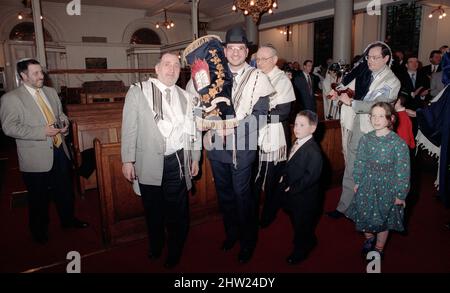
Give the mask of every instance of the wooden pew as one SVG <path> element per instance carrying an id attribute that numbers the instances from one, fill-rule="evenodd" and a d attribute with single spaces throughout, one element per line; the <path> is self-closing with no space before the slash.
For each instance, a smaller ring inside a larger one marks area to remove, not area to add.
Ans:
<path id="1" fill-rule="evenodd" d="M 120 142 L 121 130 L 121 116 L 117 117 L 103 116 L 98 116 L 96 117 L 84 117 L 72 120 L 73 149 L 74 151 L 75 163 L 77 170 L 83 165 L 82 156 L 82 152 L 94 147 L 93 142 L 95 138 L 97 138 L 108 143 L 115 143 Z M 87 180 L 84 176 L 79 176 L 79 183 L 80 191 L 83 195 L 86 189 L 90 189 L 97 188 L 97 180 L 95 170 Z"/>
<path id="2" fill-rule="evenodd" d="M 144 215 L 141 198 L 134 193 L 131 184 L 123 177 L 122 170 L 122 165 L 120 155 L 120 143 L 109 143 L 103 144 L 97 139 L 94 140 L 97 169 L 97 178 L 100 203 L 100 208 L 102 223 L 102 231 L 103 239 L 106 245 L 112 245 L 140 238 L 146 237 L 146 229 Z M 203 160 L 202 169 L 203 175 L 193 182 L 195 191 L 189 195 L 190 220 L 190 225 L 195 225 L 203 222 L 219 219 L 219 215 L 217 201 L 211 170 L 209 166 L 208 160 Z"/>
<path id="3" fill-rule="evenodd" d="M 122 165 L 120 157 L 120 143 L 101 144 L 99 139 L 95 139 L 95 153 L 97 169 L 98 185 L 103 240 L 106 245 L 114 245 L 125 242 L 146 237 L 146 229 L 143 206 L 140 197 L 135 194 L 132 189 L 132 185 L 123 177 L 121 169 Z"/>
<path id="4" fill-rule="evenodd" d="M 94 104 L 67 104 L 66 106 L 66 110 L 67 116 L 71 117 L 72 116 L 79 116 L 84 114 L 82 113 L 91 112 L 115 111 L 122 111 L 124 104 L 125 103 L 96 103 Z"/>

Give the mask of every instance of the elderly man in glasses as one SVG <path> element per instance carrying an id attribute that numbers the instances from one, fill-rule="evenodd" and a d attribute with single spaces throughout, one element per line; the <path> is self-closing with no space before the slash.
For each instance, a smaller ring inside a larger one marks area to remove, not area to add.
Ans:
<path id="1" fill-rule="evenodd" d="M 330 94 L 336 99 L 340 100 L 343 104 L 341 110 L 341 126 L 343 133 L 343 138 L 342 142 L 343 146 L 345 162 L 345 168 L 342 194 L 336 210 L 326 213 L 331 217 L 337 219 L 343 217 L 354 195 L 354 190 L 353 169 L 357 148 L 360 139 L 364 134 L 374 130 L 370 123 L 369 113 L 371 106 L 377 102 L 384 102 L 393 103 L 397 98 L 398 93 L 400 89 L 400 82 L 390 68 L 392 61 L 392 53 L 390 48 L 384 42 L 376 42 L 369 45 L 365 51 L 362 58 L 349 74 L 343 77 L 342 83 L 337 89 L 351 88 L 354 94 L 351 98 L 346 92 L 338 96 L 337 92 L 332 90 Z"/>

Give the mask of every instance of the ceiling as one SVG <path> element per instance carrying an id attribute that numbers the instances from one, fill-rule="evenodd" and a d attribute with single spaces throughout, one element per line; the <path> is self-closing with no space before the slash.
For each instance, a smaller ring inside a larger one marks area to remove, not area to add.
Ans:
<path id="1" fill-rule="evenodd" d="M 146 15 L 151 16 L 161 14 L 165 8 L 169 17 L 171 13 L 190 14 L 191 12 L 192 0 L 80 0 L 82 5 L 104 6 L 134 9 L 143 9 L 147 11 Z M 244 21 L 242 14 L 236 14 L 231 11 L 233 0 L 199 0 L 199 13 L 200 21 L 204 21 L 209 22 L 210 29 L 217 30 L 226 30 L 228 27 Z M 266 14 L 262 16 L 261 24 L 265 24 L 290 19 L 294 19 L 299 16 L 313 13 L 333 8 L 335 0 L 278 0 L 279 4 L 279 8 L 271 15 Z M 450 6 L 450 0 L 419 0 L 418 3 L 430 6 L 442 4 L 446 6 Z M 1 2 L 17 5 L 21 5 L 22 0 L 1 0 Z M 42 1 L 66 4 L 71 0 L 44 0 Z M 354 0 L 354 4 L 363 4 L 362 8 L 370 1 L 366 0 Z M 384 3 L 391 2 L 411 2 L 404 0 L 383 0 Z"/>
<path id="2" fill-rule="evenodd" d="M 165 8 L 169 12 L 187 14 L 191 13 L 192 0 L 81 0 L 81 4 L 100 6 L 118 7 L 122 8 L 143 9 L 147 10 L 149 15 L 160 14 Z M 212 18 L 222 16 L 225 12 L 227 13 L 231 12 L 231 8 L 233 4 L 233 0 L 200 0 L 199 5 L 199 13 L 205 17 Z M 68 3 L 68 0 L 44 0 L 47 2 Z"/>

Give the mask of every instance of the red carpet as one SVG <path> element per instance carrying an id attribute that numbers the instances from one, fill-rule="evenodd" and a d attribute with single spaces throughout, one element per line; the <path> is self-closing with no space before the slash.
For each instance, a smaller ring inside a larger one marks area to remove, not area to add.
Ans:
<path id="1" fill-rule="evenodd" d="M 76 205 L 77 214 L 80 219 L 88 221 L 91 225 L 88 229 L 80 230 L 64 231 L 60 228 L 54 207 L 51 209 L 50 242 L 44 246 L 32 244 L 27 227 L 27 208 L 11 208 L 10 203 L 11 192 L 20 188 L 21 178 L 15 161 L 7 160 L 7 168 L 3 167 L 0 202 L 0 252 L 0 272 L 22 272 L 27 271 L 50 272 L 65 272 L 67 253 L 72 250 L 77 251 L 82 255 L 81 272 L 169 272 L 163 267 L 164 257 L 156 261 L 149 261 L 146 256 L 147 240 L 134 241 L 122 246 L 106 249 L 102 245 L 101 238 L 99 208 L 96 190 L 87 192 L 84 199 L 77 198 Z M 366 272 L 366 265 L 359 253 L 364 237 L 355 232 L 353 223 L 346 219 L 334 220 L 322 215 L 317 229 L 318 245 L 306 261 L 296 266 L 289 266 L 284 262 L 292 247 L 292 232 L 289 220 L 285 213 L 280 212 L 275 223 L 265 230 L 260 230 L 259 239 L 254 256 L 248 264 L 239 264 L 237 260 L 239 245 L 229 252 L 222 252 L 219 248 L 224 237 L 223 227 L 221 221 L 211 222 L 191 227 L 181 263 L 171 272 L 357 272 Z M 422 173 L 420 195 L 415 206 L 409 222 L 407 236 L 392 232 L 385 251 L 385 258 L 382 263 L 381 272 L 396 272 L 414 273 L 427 272 L 450 272 L 450 231 L 444 229 L 444 225 L 450 218 L 450 212 L 434 197 L 433 176 L 427 173 Z M 336 206 L 340 193 L 340 187 L 327 191 L 324 210 L 331 210 Z"/>

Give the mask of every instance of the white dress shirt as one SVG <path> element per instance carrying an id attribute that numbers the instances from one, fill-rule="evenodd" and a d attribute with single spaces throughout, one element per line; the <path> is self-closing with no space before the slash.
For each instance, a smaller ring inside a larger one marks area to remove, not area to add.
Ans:
<path id="1" fill-rule="evenodd" d="M 36 93 L 37 91 L 36 89 L 25 84 L 24 83 L 25 88 L 26 88 L 33 98 L 33 99 L 38 106 L 44 118 L 46 117 L 42 109 L 37 101 Z M 42 89 L 41 87 L 39 91 L 39 92 L 47 106 L 50 110 L 52 112 L 53 116 L 55 116 L 52 108 L 45 94 Z"/>
<path id="2" fill-rule="evenodd" d="M 164 155 L 169 155 L 174 153 L 179 149 L 183 148 L 184 144 L 183 145 L 184 114 L 182 111 L 181 105 L 179 100 L 178 91 L 175 85 L 168 87 L 159 81 L 160 80 L 153 80 L 155 84 L 162 93 L 162 110 L 164 119 L 160 120 L 158 123 L 158 127 L 163 135 L 166 139 L 166 149 Z M 166 98 L 166 88 L 170 89 L 171 95 L 170 106 Z"/>

